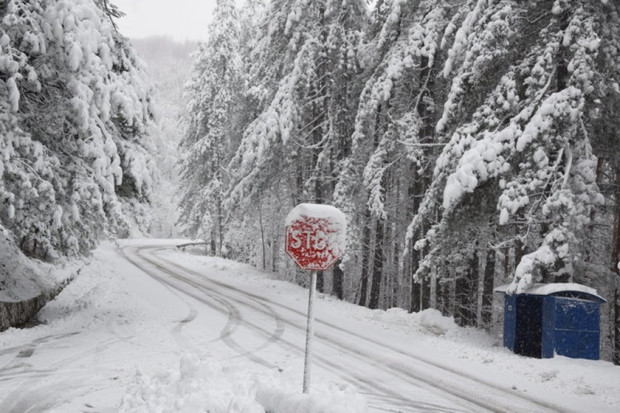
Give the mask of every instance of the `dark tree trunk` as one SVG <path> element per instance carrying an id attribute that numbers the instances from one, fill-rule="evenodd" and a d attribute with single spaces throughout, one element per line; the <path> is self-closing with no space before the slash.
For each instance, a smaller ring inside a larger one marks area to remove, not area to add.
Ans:
<path id="1" fill-rule="evenodd" d="M 410 247 L 409 256 L 410 254 L 410 272 L 408 275 L 411 284 L 409 312 L 419 312 L 421 309 L 421 295 L 420 284 L 414 281 L 412 277 L 415 274 L 419 267 L 420 255 L 419 251 Z M 408 197 L 411 201 L 411 208 L 409 212 L 410 216 L 409 221 L 418 213 L 419 203 L 418 198 L 423 191 L 422 180 L 417 171 L 417 166 L 412 165 L 410 173 L 412 174 L 412 179 L 411 184 L 408 190 Z"/>
<path id="2" fill-rule="evenodd" d="M 410 312 L 418 312 L 424 309 L 428 308 L 430 293 L 427 294 L 426 290 L 429 289 L 426 281 L 424 279 L 417 281 L 412 279 L 411 300 Z M 411 276 L 412 278 L 419 268 L 420 260 L 422 256 L 422 252 L 412 249 L 411 254 L 411 264 L 412 268 L 410 277 Z"/>
<path id="3" fill-rule="evenodd" d="M 340 266 L 341 261 L 339 260 L 333 265 L 332 282 L 332 294 L 336 296 L 337 298 L 342 299 L 344 298 L 343 286 L 344 274 Z"/>
<path id="4" fill-rule="evenodd" d="M 434 109 L 430 108 L 425 98 L 428 97 L 430 101 L 434 100 L 434 94 L 433 92 L 435 80 L 433 68 L 428 67 L 428 57 L 422 56 L 420 66 L 423 68 L 420 73 L 418 87 L 421 92 L 416 100 L 416 109 L 420 118 L 423 122 L 420 132 L 423 141 L 432 141 L 435 131 Z M 417 282 L 412 282 L 411 301 L 411 312 L 417 312 L 430 308 L 431 288 L 429 279 L 425 277 Z M 426 191 L 430 184 L 430 177 L 432 173 L 432 168 L 423 171 L 421 174 L 415 171 L 412 189 L 410 195 L 413 202 L 413 215 L 418 213 L 419 204 L 418 197 Z M 412 250 L 412 272 L 414 275 L 419 267 L 420 260 L 423 256 L 424 252 Z M 420 232 L 424 235 L 425 231 L 423 227 Z"/>
<path id="5" fill-rule="evenodd" d="M 215 228 L 212 228 L 211 230 L 210 245 L 210 254 L 214 256 L 216 255 L 217 245 L 216 240 L 217 236 L 216 233 Z"/>
<path id="6" fill-rule="evenodd" d="M 436 307 L 442 314 L 447 316 L 451 315 L 450 308 L 450 286 L 451 282 L 439 280 L 437 284 L 437 303 Z M 447 278 L 450 278 L 449 274 L 447 274 Z"/>
<path id="7" fill-rule="evenodd" d="M 367 295 L 369 272 L 370 244 L 370 212 L 367 208 L 364 219 L 364 226 L 362 244 L 361 281 L 360 294 L 359 296 L 358 305 L 366 306 L 367 299 Z"/>
<path id="8" fill-rule="evenodd" d="M 391 306 L 396 308 L 399 304 L 400 292 L 402 287 L 401 280 L 399 272 L 399 268 L 400 250 L 398 241 L 395 238 L 395 234 L 391 234 L 394 238 L 392 242 L 394 244 L 393 255 L 393 284 L 391 293 L 392 295 L 392 301 Z"/>
<path id="9" fill-rule="evenodd" d="M 618 266 L 620 259 L 620 169 L 617 169 L 615 175 L 615 202 L 612 251 L 611 264 L 611 268 L 615 275 L 612 281 L 614 302 L 613 303 L 614 314 L 613 321 L 613 350 L 612 359 L 615 364 L 620 365 L 620 280 L 617 279 L 620 277 L 620 270 Z"/>
<path id="10" fill-rule="evenodd" d="M 556 65 L 556 88 L 558 92 L 566 88 L 570 74 L 568 67 L 568 62 L 569 62 L 571 53 L 567 46 L 561 45 L 558 51 Z M 571 13 L 568 11 L 564 11 L 560 17 L 560 29 L 563 31 L 568 28 L 570 21 Z"/>
<path id="11" fill-rule="evenodd" d="M 420 288 L 421 296 L 420 300 L 421 304 L 421 310 L 424 310 L 430 308 L 431 287 L 431 283 L 429 278 L 428 277 L 424 277 L 421 282 Z"/>
<path id="12" fill-rule="evenodd" d="M 421 287 L 420 283 L 414 281 L 412 282 L 411 293 L 411 303 L 410 312 L 417 312 L 421 311 Z"/>
<path id="13" fill-rule="evenodd" d="M 620 288 L 616 287 L 614 297 L 614 334 L 614 338 L 613 361 L 615 365 L 620 365 Z M 616 281 L 616 285 L 620 282 Z M 617 274 L 616 278 L 620 276 Z"/>
<path id="14" fill-rule="evenodd" d="M 475 326 L 476 322 L 476 284 L 478 273 L 478 263 L 479 263 L 477 251 L 474 251 L 467 270 L 456 279 L 456 312 L 455 317 L 458 324 L 462 326 Z"/>
<path id="15" fill-rule="evenodd" d="M 275 236 L 271 245 L 271 256 L 272 254 L 271 261 L 271 268 L 274 273 L 277 271 L 277 258 L 278 244 L 278 240 L 277 235 L 276 238 Z"/>
<path id="16" fill-rule="evenodd" d="M 258 206 L 259 220 L 259 224 L 261 239 L 261 243 L 262 249 L 261 247 L 262 255 L 262 271 L 266 270 L 266 247 L 264 226 L 262 216 L 262 210 L 260 202 Z"/>
<path id="17" fill-rule="evenodd" d="M 218 241 L 217 248 L 217 255 L 222 256 L 223 245 L 224 241 L 224 217 L 223 213 L 221 196 L 222 195 L 218 194 L 217 199 L 217 228 L 218 236 L 217 243 Z M 264 249 L 264 242 L 263 247 Z"/>
<path id="18" fill-rule="evenodd" d="M 317 271 L 317 280 L 316 287 L 317 291 L 323 293 L 325 292 L 324 284 L 324 272 L 322 271 Z"/>
<path id="19" fill-rule="evenodd" d="M 503 276 L 507 278 L 510 272 L 510 248 L 505 248 L 504 251 L 504 272 Z"/>
<path id="20" fill-rule="evenodd" d="M 319 176 L 320 172 L 319 167 L 317 164 L 318 160 L 318 154 L 316 150 L 313 154 L 313 164 L 315 168 L 317 176 L 315 178 L 315 204 L 323 204 L 325 200 L 323 190 L 322 183 L 323 177 Z M 317 279 L 316 288 L 318 292 L 325 293 L 324 283 L 324 271 L 317 271 Z M 315 139 L 315 145 L 322 139 L 322 128 L 316 129 L 321 131 L 321 136 L 317 136 Z"/>
<path id="21" fill-rule="evenodd" d="M 527 251 L 526 247 L 520 239 L 521 238 L 516 238 L 515 243 L 514 250 L 515 248 L 514 254 L 515 258 L 514 265 L 514 270 L 520 264 L 521 260 L 526 253 Z M 513 275 L 512 273 L 511 276 Z"/>
<path id="22" fill-rule="evenodd" d="M 379 305 L 379 301 L 381 293 L 381 287 L 383 271 L 384 243 L 385 243 L 384 236 L 384 219 L 377 219 L 376 223 L 375 240 L 372 281 L 371 285 L 369 305 L 368 307 L 372 309 L 377 309 Z"/>
<path id="23" fill-rule="evenodd" d="M 492 319 L 492 315 L 493 293 L 495 272 L 496 254 L 495 250 L 489 248 L 486 255 L 486 261 L 483 284 L 482 301 L 482 308 L 481 319 L 482 325 L 486 327 L 491 325 Z"/>

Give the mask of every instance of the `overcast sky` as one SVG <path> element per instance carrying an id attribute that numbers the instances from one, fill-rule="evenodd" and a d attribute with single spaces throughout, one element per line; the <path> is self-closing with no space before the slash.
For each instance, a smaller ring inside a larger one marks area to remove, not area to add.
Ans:
<path id="1" fill-rule="evenodd" d="M 177 41 L 206 39 L 207 27 L 211 18 L 217 0 L 111 0 L 127 15 L 118 20 L 121 33 L 131 38 L 140 38 L 155 35 L 169 35 Z"/>

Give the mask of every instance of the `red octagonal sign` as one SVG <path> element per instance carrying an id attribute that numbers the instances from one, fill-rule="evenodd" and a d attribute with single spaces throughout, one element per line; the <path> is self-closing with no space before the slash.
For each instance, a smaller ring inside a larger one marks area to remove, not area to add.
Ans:
<path id="1" fill-rule="evenodd" d="M 346 221 L 345 215 L 341 211 L 334 207 L 326 205 L 308 204 L 300 204 L 291 211 L 286 219 L 286 242 L 285 246 L 287 254 L 294 260 L 301 269 L 322 271 L 327 269 L 342 256 L 345 245 Z"/>

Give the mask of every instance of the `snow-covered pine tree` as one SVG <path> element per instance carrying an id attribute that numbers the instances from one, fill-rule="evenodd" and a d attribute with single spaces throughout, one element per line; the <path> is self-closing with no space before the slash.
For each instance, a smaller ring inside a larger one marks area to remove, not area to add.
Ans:
<path id="1" fill-rule="evenodd" d="M 335 203 L 349 215 L 350 242 L 344 262 L 347 277 L 334 273 L 334 294 L 374 307 L 402 306 L 417 310 L 432 306 L 470 326 L 490 323 L 493 283 L 514 280 L 515 291 L 534 281 L 582 281 L 620 297 L 615 286 L 620 227 L 608 224 L 617 213 L 617 155 L 611 149 L 618 138 L 614 121 L 619 102 L 617 2 L 549 0 L 522 2 L 514 0 L 379 0 L 367 28 L 363 3 L 335 1 L 272 1 L 251 53 L 242 54 L 249 75 L 245 106 L 239 113 L 245 129 L 238 148 L 228 165 L 231 179 L 225 202 L 229 220 L 227 238 L 234 246 L 236 255 L 282 272 L 281 218 L 299 201 Z M 608 198 L 605 210 L 597 186 L 597 179 Z"/>
<path id="2" fill-rule="evenodd" d="M 149 235 L 158 238 L 178 238 L 179 232 L 177 226 L 179 208 L 176 194 L 179 186 L 179 143 L 183 133 L 182 120 L 185 113 L 185 102 L 183 96 L 183 87 L 190 77 L 193 60 L 190 55 L 199 46 L 197 41 L 176 42 L 170 36 L 151 36 L 140 39 L 131 39 L 132 44 L 140 58 L 144 61 L 145 69 L 154 82 L 157 102 L 156 123 L 148 130 L 153 149 L 153 161 L 158 172 L 158 180 L 153 192 L 151 205 L 152 213 Z"/>
<path id="3" fill-rule="evenodd" d="M 611 358 L 615 364 L 620 364 L 620 264 L 620 187 L 620 154 L 616 149 L 620 144 L 620 119 L 617 115 L 620 110 L 620 23 L 620 5 L 616 2 L 609 2 L 606 7 L 594 7 L 596 29 L 600 36 L 599 59 L 592 97 L 585 102 L 585 107 L 588 117 L 585 127 L 590 137 L 594 154 L 598 157 L 597 176 L 600 188 L 606 199 L 606 207 L 596 211 L 589 227 L 589 238 L 586 243 L 585 259 L 581 261 L 581 276 L 588 284 L 606 292 L 605 296 L 610 298 L 609 304 L 609 342 L 603 340 L 603 349 L 608 346 L 612 349 Z M 611 222 L 611 239 L 609 239 Z"/>
<path id="4" fill-rule="evenodd" d="M 241 55 L 241 30 L 234 0 L 218 0 L 212 22 L 209 27 L 209 40 L 200 44 L 196 54 L 192 78 L 186 87 L 187 115 L 184 137 L 181 143 L 182 156 L 181 208 L 180 223 L 184 225 L 188 234 L 193 237 L 199 237 L 209 240 L 212 254 L 221 255 L 224 242 L 224 217 L 223 196 L 227 190 L 228 180 L 226 165 L 237 148 L 239 138 L 235 136 L 238 132 L 236 125 L 236 118 L 244 89 L 244 67 Z"/>
<path id="5" fill-rule="evenodd" d="M 127 234 L 130 227 L 129 217 L 140 212 L 150 193 L 153 174 L 147 149 L 146 127 L 152 116 L 151 88 L 128 43 L 116 30 L 112 18 L 117 9 L 101 8 L 105 3 L 88 0 L 33 1 L 11 0 L 1 12 L 0 38 L 0 94 L 2 139 L 0 143 L 2 156 L 0 171 L 0 218 L 3 226 L 10 230 L 21 249 L 29 255 L 50 260 L 58 254 L 87 253 L 105 233 Z"/>
<path id="6" fill-rule="evenodd" d="M 382 2 L 377 5 L 369 34 L 373 36 L 364 44 L 359 53 L 365 69 L 365 84 L 357 111 L 352 138 L 352 153 L 339 177 L 336 192 L 338 203 L 344 205 L 352 218 L 349 239 L 358 240 L 348 248 L 357 252 L 349 257 L 360 256 L 360 262 L 351 263 L 351 271 L 359 272 L 360 284 L 358 303 L 372 307 L 397 305 L 406 306 L 409 302 L 410 277 L 405 276 L 417 262 L 403 260 L 404 228 L 416 209 L 416 194 L 422 190 L 434 146 L 435 92 L 435 77 L 439 56 L 439 41 L 449 21 L 446 7 L 434 1 L 411 2 L 405 1 Z"/>
<path id="7" fill-rule="evenodd" d="M 285 197 L 284 202 L 279 202 L 277 213 L 269 221 L 278 221 L 277 217 L 300 202 L 330 202 L 333 190 L 333 172 L 350 147 L 348 138 L 355 93 L 351 89 L 351 80 L 357 70 L 356 47 L 365 20 L 366 6 L 363 1 L 321 0 L 273 1 L 267 10 L 262 34 L 255 52 L 257 57 L 252 84 L 264 104 L 261 111 L 245 132 L 239 149 L 230 164 L 233 179 L 228 201 L 229 209 L 256 214 L 252 205 L 261 204 L 270 197 Z M 275 243 L 278 236 L 276 232 L 268 237 Z M 337 274 L 337 295 L 342 288 Z"/>
<path id="8" fill-rule="evenodd" d="M 592 150 L 592 133 L 589 129 L 591 114 L 585 109 L 596 102 L 596 92 L 603 72 L 607 70 L 598 57 L 604 33 L 599 19 L 613 7 L 606 2 L 564 1 L 517 2 L 515 1 L 469 1 L 447 41 L 451 43 L 442 75 L 452 81 L 442 116 L 436 126 L 436 131 L 447 143 L 437 161 L 432 183 L 410 228 L 410 237 L 427 223 L 432 226 L 418 246 L 428 245 L 430 250 L 416 276 L 421 278 L 436 268 L 455 268 L 462 262 L 463 251 L 471 251 L 472 257 L 477 249 L 504 245 L 525 246 L 530 254 L 514 251 L 518 261 L 513 283 L 514 290 L 519 291 L 536 280 L 550 281 L 579 280 L 575 264 L 581 259 L 584 231 L 594 208 L 602 201 L 595 182 L 597 162 Z M 469 248 L 450 248 L 456 234 L 473 234 L 468 239 Z M 496 205 L 497 209 L 485 207 L 482 202 Z M 468 210 L 477 211 L 477 218 L 467 214 Z M 479 283 L 478 276 L 470 280 Z"/>
<path id="9" fill-rule="evenodd" d="M 496 127 L 496 117 L 502 117 L 502 111 L 506 109 L 490 100 L 485 102 L 486 96 L 499 81 L 502 67 L 509 67 L 513 58 L 508 40 L 514 28 L 513 7 L 507 2 L 482 2 L 472 1 L 456 9 L 450 9 L 449 22 L 445 28 L 440 44 L 442 56 L 438 82 L 446 86 L 445 92 L 437 91 L 437 106 L 445 108 L 433 125 L 437 149 L 444 147 L 443 153 L 454 144 L 449 137 L 456 140 L 457 152 L 466 141 L 476 134 Z M 480 193 L 478 197 L 470 199 L 471 206 L 464 202 L 452 218 L 440 209 L 441 192 L 444 186 L 445 155 L 437 157 L 430 153 L 434 168 L 433 177 L 408 231 L 407 239 L 418 239 L 419 235 L 427 231 L 427 238 L 416 243 L 415 248 L 425 254 L 416 273 L 416 281 L 433 280 L 431 301 L 441 304 L 445 311 L 455 315 L 460 324 L 476 324 L 477 287 L 481 277 L 479 272 L 480 254 L 485 251 L 490 255 L 489 245 L 493 245 L 493 227 L 489 228 L 488 211 L 494 211 L 493 194 Z M 448 227 L 445 238 L 437 234 L 441 221 Z M 487 287 L 485 291 L 487 300 L 491 293 Z M 487 261 L 493 262 L 492 256 Z"/>

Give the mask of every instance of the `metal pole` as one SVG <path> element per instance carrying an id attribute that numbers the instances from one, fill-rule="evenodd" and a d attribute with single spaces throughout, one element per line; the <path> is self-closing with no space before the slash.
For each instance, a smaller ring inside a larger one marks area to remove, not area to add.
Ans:
<path id="1" fill-rule="evenodd" d="M 317 276 L 317 271 L 312 271 L 311 276 L 311 281 L 309 289 L 309 296 L 307 320 L 306 339 L 306 344 L 304 366 L 303 389 L 303 393 L 309 393 L 310 387 L 310 374 L 311 354 L 312 340 L 314 333 L 314 323 L 313 306 L 316 288 Z"/>

